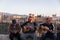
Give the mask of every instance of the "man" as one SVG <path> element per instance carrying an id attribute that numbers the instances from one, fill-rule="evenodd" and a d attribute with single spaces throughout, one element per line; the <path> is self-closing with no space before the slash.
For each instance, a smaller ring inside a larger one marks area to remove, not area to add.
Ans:
<path id="1" fill-rule="evenodd" d="M 21 25 L 22 29 L 23 29 L 23 34 L 22 35 L 23 40 L 27 40 L 28 37 L 32 37 L 33 38 L 33 40 L 37 40 L 37 36 L 36 36 L 35 31 L 36 31 L 36 27 L 37 26 L 35 22 L 35 20 L 33 16 L 30 16 L 27 22 L 24 23 L 24 24 Z M 27 27 L 27 30 L 25 28 Z M 25 29 L 25 30 L 24 30 Z M 26 31 L 25 30 L 26 30 Z"/>
<path id="2" fill-rule="evenodd" d="M 57 29 L 57 40 L 60 40 L 60 26 L 58 26 Z M 60 25 L 60 24 L 59 23 L 59 25 Z"/>
<path id="3" fill-rule="evenodd" d="M 18 39 L 16 40 L 21 40 L 20 35 L 20 27 L 18 23 L 16 23 L 16 20 L 12 20 L 12 24 L 9 26 L 9 30 L 10 34 L 9 36 L 10 40 L 13 40 L 14 38 L 14 37 Z"/>
<path id="4" fill-rule="evenodd" d="M 46 32 L 43 32 L 42 35 L 42 40 L 46 40 L 46 37 L 50 37 L 52 40 L 56 40 L 57 37 L 55 33 L 54 32 L 54 26 L 51 21 L 52 20 L 49 16 L 47 19 L 46 17 L 46 22 L 41 24 L 40 23 L 41 29 L 45 30 L 46 28 Z"/>

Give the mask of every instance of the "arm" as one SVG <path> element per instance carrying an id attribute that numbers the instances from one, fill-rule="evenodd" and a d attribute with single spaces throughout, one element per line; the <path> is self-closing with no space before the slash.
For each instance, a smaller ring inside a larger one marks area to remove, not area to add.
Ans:
<path id="1" fill-rule="evenodd" d="M 53 33 L 55 33 L 55 28 L 54 24 L 52 24 L 53 28 L 53 30 L 49 30 Z"/>
<path id="2" fill-rule="evenodd" d="M 34 21 L 34 27 L 35 25 L 34 30 L 35 32 L 37 29 L 37 25 Z"/>
<path id="3" fill-rule="evenodd" d="M 45 28 L 44 25 L 45 27 L 44 23 L 41 23 L 40 25 L 40 29 L 44 29 Z"/>
<path id="4" fill-rule="evenodd" d="M 40 25 L 40 29 L 42 29 L 48 31 L 49 29 L 49 27 L 45 24 L 47 23 L 44 23 Z"/>
<path id="5" fill-rule="evenodd" d="M 22 32 L 25 32 L 24 27 L 26 25 L 27 25 L 28 22 L 25 22 L 24 24 L 20 25 L 22 29 Z"/>
<path id="6" fill-rule="evenodd" d="M 52 24 L 53 26 L 53 30 L 55 30 L 55 28 L 54 24 Z"/>
<path id="7" fill-rule="evenodd" d="M 10 33 L 14 33 L 14 32 L 12 28 L 12 24 L 8 26 L 10 27 L 8 28 Z"/>
<path id="8" fill-rule="evenodd" d="M 21 27 L 21 28 L 25 28 L 23 27 L 29 22 L 26 22 L 22 24 Z"/>
<path id="9" fill-rule="evenodd" d="M 21 28 L 19 24 L 16 24 L 17 28 L 17 32 L 20 32 L 21 30 Z"/>

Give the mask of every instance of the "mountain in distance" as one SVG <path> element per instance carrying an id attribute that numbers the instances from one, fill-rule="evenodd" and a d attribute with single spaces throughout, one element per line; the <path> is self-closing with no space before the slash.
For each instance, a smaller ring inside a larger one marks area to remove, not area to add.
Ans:
<path id="1" fill-rule="evenodd" d="M 21 16 L 23 18 L 28 17 L 28 15 L 22 15 L 14 14 L 2 12 L 0 12 L 0 15 L 11 16 Z"/>

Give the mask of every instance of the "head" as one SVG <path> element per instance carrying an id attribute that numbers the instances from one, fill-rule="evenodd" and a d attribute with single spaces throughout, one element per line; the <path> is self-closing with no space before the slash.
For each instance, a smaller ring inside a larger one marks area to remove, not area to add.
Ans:
<path id="1" fill-rule="evenodd" d="M 16 22 L 15 18 L 13 21 L 12 19 L 12 23 L 15 24 Z"/>
<path id="2" fill-rule="evenodd" d="M 32 16 L 30 16 L 28 20 L 28 21 L 33 22 L 35 21 L 34 17 Z"/>
<path id="3" fill-rule="evenodd" d="M 52 19 L 53 18 L 50 17 L 46 18 L 46 23 L 51 23 Z"/>

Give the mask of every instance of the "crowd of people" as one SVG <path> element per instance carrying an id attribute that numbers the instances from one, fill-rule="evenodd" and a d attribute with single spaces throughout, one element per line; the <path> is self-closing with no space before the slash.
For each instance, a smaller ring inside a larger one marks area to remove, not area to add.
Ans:
<path id="1" fill-rule="evenodd" d="M 24 23 L 21 25 L 18 24 L 20 23 L 17 23 L 15 19 L 13 21 L 12 19 L 12 24 L 9 25 L 9 36 L 10 40 L 13 40 L 14 38 L 14 37 L 18 39 L 16 40 L 27 40 L 28 37 L 32 37 L 33 39 L 34 40 L 38 40 L 38 35 L 37 37 L 36 31 L 37 31 L 41 34 L 41 38 L 42 40 L 46 40 L 46 37 L 48 37 L 52 39 L 53 40 L 57 40 L 57 34 L 56 36 L 54 29 L 55 31 L 55 26 L 54 25 L 51 21 L 53 20 L 49 17 L 46 18 L 45 22 L 39 23 L 39 25 L 35 22 L 35 18 L 33 16 L 29 16 L 28 21 Z M 22 35 L 20 32 L 22 28 Z"/>

